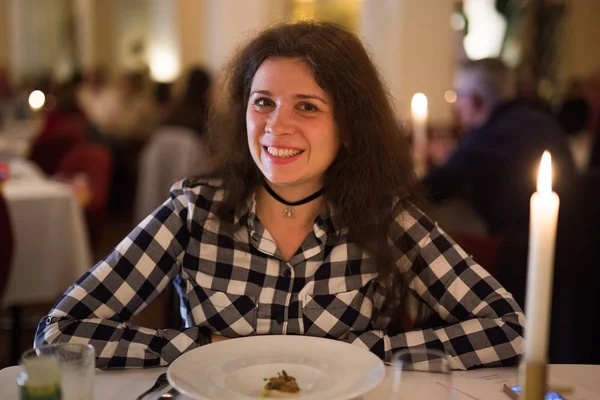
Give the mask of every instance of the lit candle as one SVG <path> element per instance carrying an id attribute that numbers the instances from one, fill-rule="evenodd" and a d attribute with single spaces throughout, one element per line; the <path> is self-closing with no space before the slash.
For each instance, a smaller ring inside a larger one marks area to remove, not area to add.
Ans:
<path id="1" fill-rule="evenodd" d="M 415 171 L 418 177 L 423 176 L 426 170 L 427 133 L 428 107 L 428 101 L 426 96 L 422 93 L 417 93 L 412 97 L 411 108 L 413 143 L 413 151 L 415 163 Z"/>
<path id="2" fill-rule="evenodd" d="M 525 334 L 525 362 L 545 364 L 547 360 L 548 341 L 549 333 L 551 301 L 556 234 L 559 204 L 559 196 L 552 191 L 552 174 L 551 155 L 547 151 L 542 155 L 537 185 L 537 192 L 532 195 L 530 205 L 530 220 L 526 309 L 527 320 Z"/>

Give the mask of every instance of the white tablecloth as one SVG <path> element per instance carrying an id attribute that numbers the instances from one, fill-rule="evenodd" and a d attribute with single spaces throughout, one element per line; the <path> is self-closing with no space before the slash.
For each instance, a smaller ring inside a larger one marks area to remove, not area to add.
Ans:
<path id="1" fill-rule="evenodd" d="M 28 153 L 31 143 L 40 129 L 43 121 L 39 118 L 33 118 L 28 120 L 18 121 L 7 121 L 4 125 L 0 127 L 0 158 L 8 158 L 8 156 L 24 156 Z"/>
<path id="2" fill-rule="evenodd" d="M 490 368 L 464 372 L 454 372 L 453 377 L 454 386 L 462 392 L 457 393 L 456 400 L 506 400 L 510 399 L 502 392 L 502 387 L 505 382 L 511 383 L 516 380 L 517 372 L 516 368 Z M 154 368 L 152 369 L 112 371 L 98 371 L 95 380 L 95 400 L 107 400 L 112 399 L 125 400 L 134 399 L 140 394 L 152 386 L 155 380 L 161 373 L 166 372 L 167 368 Z M 550 369 L 550 383 L 556 383 L 569 384 L 575 386 L 575 391 L 572 395 L 566 396 L 567 400 L 600 400 L 600 366 L 574 365 L 552 365 Z M 19 367 L 9 367 L 0 371 L 0 399 L 5 400 L 18 400 L 16 381 Z M 361 400 L 389 400 L 385 382 L 366 396 Z M 438 400 L 419 396 L 417 400 Z M 177 400 L 184 400 L 186 396 L 180 396 Z M 148 395 L 148 399 L 158 397 Z"/>
<path id="3" fill-rule="evenodd" d="M 15 250 L 12 268 L 2 306 L 23 305 L 41 302 L 54 302 L 65 289 L 74 282 L 92 266 L 92 260 L 83 211 L 68 186 L 47 179 L 29 162 L 20 159 L 11 162 L 11 179 L 5 184 L 4 193 L 12 223 L 15 242 Z"/>

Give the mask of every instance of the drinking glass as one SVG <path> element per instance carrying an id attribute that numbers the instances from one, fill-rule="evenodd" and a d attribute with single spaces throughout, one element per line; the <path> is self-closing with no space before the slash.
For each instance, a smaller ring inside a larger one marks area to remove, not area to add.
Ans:
<path id="1" fill-rule="evenodd" d="M 26 351 L 21 358 L 21 363 L 26 369 L 27 364 L 41 357 L 53 357 L 57 362 L 60 375 L 60 383 L 62 395 L 62 400 L 93 400 L 94 396 L 95 354 L 94 348 L 90 345 L 63 343 L 44 345 L 37 348 Z"/>
<path id="2" fill-rule="evenodd" d="M 394 353 L 388 375 L 390 392 L 388 400 L 411 400 L 415 399 L 424 400 L 434 399 L 439 400 L 451 400 L 455 397 L 452 385 L 452 376 L 449 357 L 443 352 L 435 349 L 411 348 Z"/>

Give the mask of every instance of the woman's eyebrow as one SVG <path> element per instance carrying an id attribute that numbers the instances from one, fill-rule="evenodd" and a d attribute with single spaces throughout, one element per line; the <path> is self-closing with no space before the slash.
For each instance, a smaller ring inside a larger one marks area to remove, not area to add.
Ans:
<path id="1" fill-rule="evenodd" d="M 320 101 L 324 103 L 324 104 L 328 104 L 326 100 L 319 96 L 315 94 L 297 94 L 293 97 L 296 99 L 315 99 Z M 272 96 L 272 93 L 267 90 L 254 90 L 250 95 L 260 94 L 268 96 Z"/>
<path id="2" fill-rule="evenodd" d="M 272 95 L 269 91 L 265 90 L 256 90 L 251 93 L 251 95 L 258 94 L 262 94 L 268 96 L 272 96 Z"/>
<path id="3" fill-rule="evenodd" d="M 293 97 L 300 99 L 315 99 L 320 101 L 324 103 L 324 104 L 328 104 L 326 100 L 319 96 L 314 94 L 298 94 Z"/>

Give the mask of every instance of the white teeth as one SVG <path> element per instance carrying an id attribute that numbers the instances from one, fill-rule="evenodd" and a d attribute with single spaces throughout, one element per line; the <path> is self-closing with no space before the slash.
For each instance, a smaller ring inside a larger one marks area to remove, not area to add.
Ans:
<path id="1" fill-rule="evenodd" d="M 294 156 L 302 152 L 301 150 L 293 149 L 280 149 L 273 147 L 267 147 L 267 151 L 272 155 L 278 157 L 289 157 Z"/>

